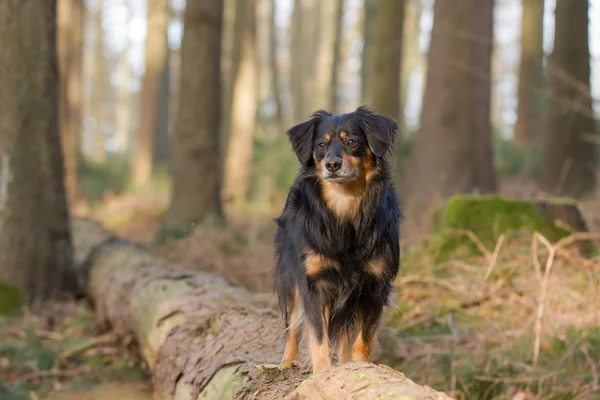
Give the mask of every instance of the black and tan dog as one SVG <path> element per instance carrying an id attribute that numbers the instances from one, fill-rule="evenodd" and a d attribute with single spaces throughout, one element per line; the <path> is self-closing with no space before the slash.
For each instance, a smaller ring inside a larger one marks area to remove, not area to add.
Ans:
<path id="1" fill-rule="evenodd" d="M 390 180 L 389 164 L 384 157 L 393 144 L 397 124 L 393 119 L 375 114 L 365 107 L 360 107 L 352 113 L 337 116 L 322 110 L 313 113 L 312 119 L 288 130 L 289 139 L 302 167 L 289 193 L 282 215 L 276 219 L 278 230 L 275 237 L 275 287 L 286 327 L 286 343 L 281 367 L 289 368 L 298 357 L 298 343 L 302 331 L 307 332 L 313 373 L 331 367 L 331 347 L 336 348 L 340 364 L 349 360 L 365 361 L 369 358 L 378 324 L 392 289 L 391 284 L 399 269 L 399 229 L 401 214 Z"/>

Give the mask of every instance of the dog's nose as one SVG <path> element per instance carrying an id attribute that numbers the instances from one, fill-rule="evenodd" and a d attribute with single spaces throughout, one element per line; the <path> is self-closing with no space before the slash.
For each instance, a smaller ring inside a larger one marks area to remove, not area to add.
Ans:
<path id="1" fill-rule="evenodd" d="M 335 172 L 339 170 L 340 169 L 342 165 L 342 161 L 340 158 L 336 157 L 327 161 L 325 165 L 327 170 L 331 172 Z"/>

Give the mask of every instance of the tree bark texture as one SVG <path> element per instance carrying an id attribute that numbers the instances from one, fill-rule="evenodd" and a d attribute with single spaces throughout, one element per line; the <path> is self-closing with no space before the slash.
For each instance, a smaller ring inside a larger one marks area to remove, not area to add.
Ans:
<path id="1" fill-rule="evenodd" d="M 345 5 L 344 4 L 344 0 L 337 0 L 334 15 L 334 27 L 335 27 L 332 52 L 333 56 L 331 68 L 330 97 L 330 110 L 334 113 L 340 113 L 339 106 L 338 88 L 339 84 L 340 71 L 342 56 L 341 52 L 342 46 L 343 22 Z"/>
<path id="2" fill-rule="evenodd" d="M 403 22 L 404 16 L 404 0 L 378 0 L 373 21 L 372 42 L 372 51 L 370 61 L 371 65 L 369 69 L 370 77 L 369 89 L 367 93 L 367 102 L 377 113 L 391 117 L 399 121 L 401 109 L 400 98 L 400 76 L 402 53 Z"/>
<path id="3" fill-rule="evenodd" d="M 35 0 L 24 0 L 19 2 L 8 1 L 0 3 L 0 70 L 3 88 L 0 92 L 0 280 L 19 289 L 23 298 L 32 303 L 47 299 L 62 288 L 73 288 L 75 283 L 66 279 L 72 271 L 73 250 L 71 241 L 59 128 L 59 78 L 56 43 L 57 1 L 48 0 L 42 4 Z"/>
<path id="4" fill-rule="evenodd" d="M 315 44 L 320 42 L 319 31 L 319 18 L 320 8 L 323 3 L 317 0 L 295 0 L 290 24 L 291 34 L 291 40 L 290 49 L 291 53 L 290 80 L 290 90 L 292 98 L 292 124 L 297 124 L 309 118 L 311 113 L 320 107 L 316 100 L 317 86 L 317 51 L 309 51 L 308 49 L 314 48 Z"/>
<path id="5" fill-rule="evenodd" d="M 422 212 L 431 212 L 435 205 L 452 194 L 476 191 L 487 192 L 496 190 L 496 178 L 493 162 L 490 117 L 491 64 L 493 32 L 493 0 L 436 0 L 434 8 L 434 21 L 428 58 L 428 68 L 420 131 L 416 136 L 407 175 L 406 204 L 407 214 L 418 223 L 423 223 Z"/>
<path id="6" fill-rule="evenodd" d="M 277 14 L 277 0 L 271 0 L 270 9 L 270 16 L 269 49 L 269 61 L 271 73 L 271 83 L 272 95 L 275 108 L 275 113 L 278 130 L 282 135 L 286 127 L 283 114 L 281 96 L 281 77 L 279 67 L 278 56 L 279 42 L 277 32 L 276 18 Z"/>
<path id="7" fill-rule="evenodd" d="M 544 0 L 523 0 L 522 30 L 521 37 L 521 56 L 519 72 L 517 120 L 514 129 L 514 140 L 525 148 L 530 148 L 533 140 L 537 135 L 541 121 L 541 94 L 543 83 L 543 61 L 544 57 L 543 40 Z"/>
<path id="8" fill-rule="evenodd" d="M 228 136 L 228 145 L 225 163 L 222 200 L 226 204 L 238 205 L 245 200 L 250 185 L 252 162 L 254 151 L 254 138 L 257 110 L 258 93 L 256 49 L 256 10 L 254 0 L 239 1 L 236 11 L 243 16 L 244 28 L 241 32 L 239 65 L 234 83 L 231 110 L 230 132 Z"/>
<path id="9" fill-rule="evenodd" d="M 78 167 L 81 127 L 81 88 L 83 53 L 83 0 L 58 0 L 57 7 L 57 21 L 58 25 L 57 42 L 57 48 L 59 64 L 60 82 L 60 97 L 59 104 L 61 135 L 65 168 L 65 182 L 69 203 L 74 204 L 79 197 L 78 172 Z"/>
<path id="10" fill-rule="evenodd" d="M 223 2 L 219 0 L 189 0 L 186 6 L 181 54 L 181 75 L 176 124 L 173 139 L 173 185 L 171 203 L 167 216 L 167 224 L 182 226 L 198 221 L 209 215 L 221 213 L 220 194 L 219 129 L 220 111 L 220 80 L 221 30 L 223 14 Z"/>
<path id="11" fill-rule="evenodd" d="M 422 62 L 422 55 L 420 49 L 420 38 L 421 32 L 420 25 L 420 21 L 423 10 L 422 0 L 405 0 L 405 14 L 403 26 L 403 41 L 402 58 L 400 70 L 400 90 L 401 96 L 400 100 L 401 108 L 398 122 L 402 133 L 408 133 L 404 110 L 408 100 L 408 88 L 411 76 Z"/>
<path id="12" fill-rule="evenodd" d="M 94 49 L 95 54 L 91 63 L 92 86 L 89 110 L 91 116 L 95 116 L 95 122 L 91 155 L 92 160 L 97 163 L 104 163 L 106 160 L 106 149 L 105 147 L 107 135 L 106 126 L 111 119 L 111 113 L 109 108 L 111 87 L 110 86 L 110 67 L 106 52 L 107 50 L 105 33 L 102 25 L 104 18 L 105 4 L 105 0 L 98 0 L 97 8 L 94 14 L 94 28 L 95 32 Z"/>
<path id="13" fill-rule="evenodd" d="M 360 75 L 361 85 L 361 103 L 366 104 L 369 100 L 371 70 L 372 70 L 370 61 L 372 56 L 374 22 L 377 3 L 377 0 L 365 0 L 363 10 L 363 46 L 361 54 L 361 71 Z"/>
<path id="14" fill-rule="evenodd" d="M 170 98 L 171 92 L 171 56 L 170 51 L 167 47 L 163 69 L 161 72 L 159 83 L 159 88 L 157 96 L 157 113 L 154 130 L 153 151 L 152 159 L 153 163 L 152 168 L 153 171 L 170 165 L 170 131 L 171 121 L 169 117 L 171 112 Z"/>
<path id="15" fill-rule="evenodd" d="M 167 27 L 169 19 L 169 0 L 149 0 L 147 16 L 148 25 L 145 48 L 145 72 L 142 84 L 140 119 L 140 127 L 135 145 L 135 150 L 132 160 L 132 182 L 139 185 L 145 183 L 151 178 L 153 165 L 154 143 L 156 136 L 158 109 L 158 101 L 161 84 L 161 79 L 164 75 L 165 63 L 168 54 L 167 37 Z"/>
<path id="16" fill-rule="evenodd" d="M 83 276 L 87 277 L 87 291 L 95 305 L 98 319 L 121 337 L 132 334 L 140 345 L 142 355 L 152 371 L 155 398 L 160 400 L 203 399 L 302 399 L 308 400 L 405 398 L 446 400 L 451 398 L 426 386 L 420 386 L 388 367 L 366 363 L 349 363 L 312 376 L 302 367 L 280 371 L 277 365 L 283 350 L 283 341 L 278 312 L 269 305 L 259 300 L 245 290 L 230 286 L 224 279 L 200 273 L 192 273 L 167 266 L 140 247 L 117 239 L 98 224 L 88 220 L 76 220 L 74 224 L 77 260 Z"/>
<path id="17" fill-rule="evenodd" d="M 549 109 L 546 115 L 546 125 L 541 168 L 541 183 L 550 192 L 561 195 L 579 196 L 592 191 L 596 184 L 596 138 L 590 86 L 589 22 L 588 9 L 590 3 L 586 0 L 557 0 L 555 14 L 555 42 L 554 49 L 549 61 L 548 69 L 551 95 Z"/>

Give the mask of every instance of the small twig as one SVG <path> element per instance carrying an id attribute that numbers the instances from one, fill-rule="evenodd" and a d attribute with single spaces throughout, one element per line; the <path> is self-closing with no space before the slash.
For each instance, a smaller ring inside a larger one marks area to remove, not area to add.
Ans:
<path id="1" fill-rule="evenodd" d="M 533 233 L 532 238 L 532 250 L 533 262 L 535 269 L 535 274 L 538 281 L 541 281 L 542 277 L 541 272 L 541 266 L 539 261 L 538 248 L 538 243 L 537 236 L 538 232 L 537 231 Z"/>
<path id="2" fill-rule="evenodd" d="M 540 350 L 542 327 L 542 322 L 544 311 L 549 276 L 553 263 L 555 255 L 555 248 L 539 233 L 538 237 L 549 250 L 549 255 L 545 267 L 544 274 L 536 317 L 536 323 L 534 347 L 533 366 L 535 369 L 537 366 Z"/>
<path id="3" fill-rule="evenodd" d="M 431 277 L 422 277 L 414 275 L 409 275 L 400 279 L 397 283 L 397 285 L 420 284 L 431 284 L 440 287 L 449 291 L 460 293 L 464 293 L 464 290 L 456 287 L 449 282 L 441 281 Z"/>
<path id="4" fill-rule="evenodd" d="M 500 251 L 504 242 L 506 235 L 502 234 L 499 238 L 495 246 L 495 248 L 490 261 L 487 269 L 483 279 L 484 282 L 487 281 L 492 272 L 495 267 L 496 266 Z"/>
<path id="5" fill-rule="evenodd" d="M 600 241 L 600 233 L 588 232 L 577 232 L 563 238 L 557 242 L 556 247 L 562 248 L 570 245 L 576 242 L 580 241 L 584 241 L 593 240 Z"/>
<path id="6" fill-rule="evenodd" d="M 91 366 L 85 365 L 80 367 L 72 369 L 66 370 L 61 370 L 54 368 L 47 370 L 42 370 L 33 372 L 29 374 L 24 375 L 19 378 L 20 381 L 28 381 L 52 377 L 67 377 L 76 376 L 82 373 L 91 371 Z"/>
<path id="7" fill-rule="evenodd" d="M 70 349 L 66 350 L 59 355 L 59 360 L 65 361 L 80 354 L 93 347 L 110 344 L 114 344 L 116 341 L 116 335 L 113 333 L 109 333 L 107 334 L 93 338 L 80 345 L 74 347 Z"/>
<path id="8" fill-rule="evenodd" d="M 456 233 L 461 234 L 467 235 L 467 236 L 477 247 L 486 259 L 489 262 L 491 258 L 491 254 L 484 244 L 481 241 L 471 230 L 453 229 L 452 231 Z"/>

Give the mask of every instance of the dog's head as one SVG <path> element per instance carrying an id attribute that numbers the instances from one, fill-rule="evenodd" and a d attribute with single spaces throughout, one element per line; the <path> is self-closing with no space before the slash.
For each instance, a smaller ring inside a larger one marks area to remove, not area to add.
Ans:
<path id="1" fill-rule="evenodd" d="M 344 183 L 356 180 L 368 173 L 371 165 L 382 164 L 386 153 L 393 144 L 397 127 L 397 123 L 391 118 L 375 114 L 367 107 L 361 106 L 350 114 L 335 115 L 323 110 L 316 111 L 310 120 L 292 127 L 288 132 L 293 149 L 302 165 L 307 168 L 315 166 L 317 172 L 326 182 Z"/>

